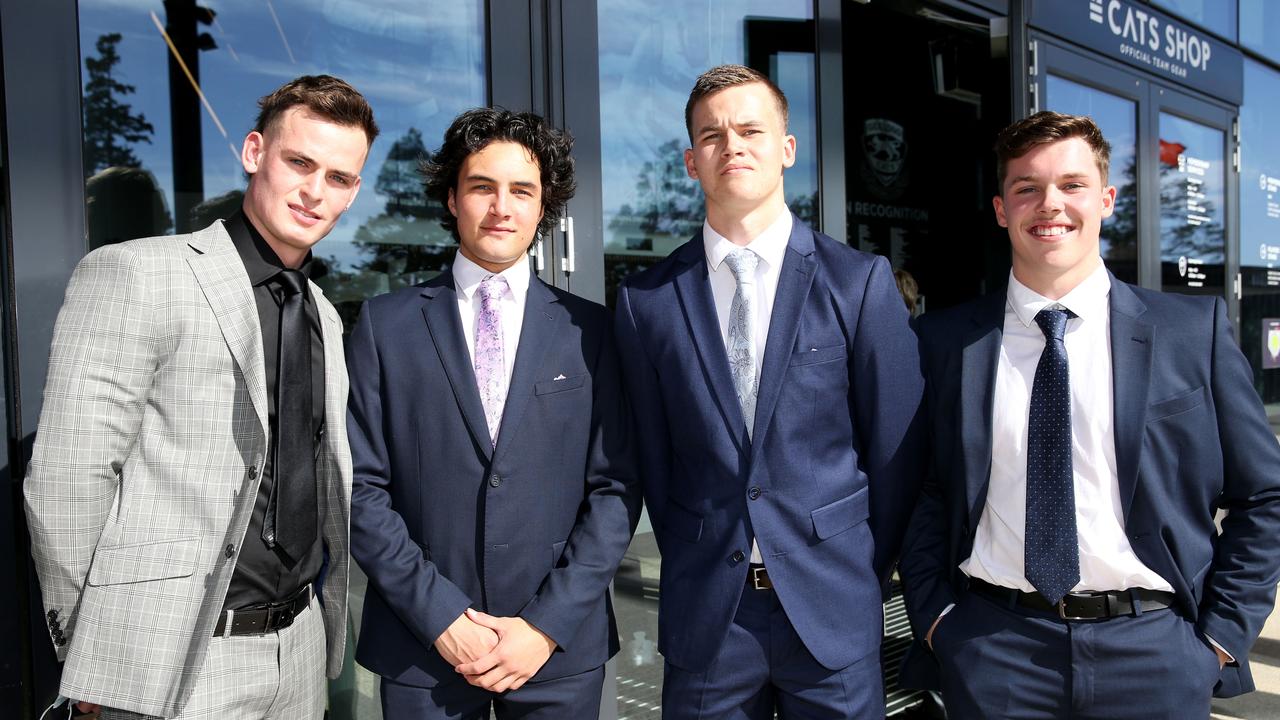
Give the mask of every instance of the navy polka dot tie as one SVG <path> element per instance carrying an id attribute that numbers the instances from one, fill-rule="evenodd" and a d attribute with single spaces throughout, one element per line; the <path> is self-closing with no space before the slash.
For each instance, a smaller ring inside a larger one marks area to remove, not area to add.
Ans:
<path id="1" fill-rule="evenodd" d="M 1034 317 L 1045 336 L 1045 346 L 1037 366 L 1030 402 L 1028 422 L 1025 546 L 1025 577 L 1050 602 L 1056 603 L 1079 582 L 1079 554 L 1076 528 L 1071 455 L 1072 441 L 1068 363 L 1064 340 L 1066 322 L 1075 315 L 1060 309 L 1043 309 Z"/>

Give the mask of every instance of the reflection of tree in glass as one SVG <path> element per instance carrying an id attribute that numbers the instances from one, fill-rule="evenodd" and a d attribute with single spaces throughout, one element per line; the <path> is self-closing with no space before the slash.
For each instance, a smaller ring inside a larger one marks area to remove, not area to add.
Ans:
<path id="1" fill-rule="evenodd" d="M 1210 264 L 1222 263 L 1224 256 L 1225 230 L 1218 217 L 1218 212 L 1214 203 L 1206 197 L 1199 202 L 1204 211 L 1194 213 L 1211 219 L 1197 226 L 1188 222 L 1188 216 L 1191 212 L 1188 203 L 1186 174 L 1178 171 L 1177 166 L 1159 162 L 1160 181 L 1161 247 L 1162 261 L 1175 262 L 1182 256 L 1201 260 Z M 1208 183 L 1201 183 L 1202 189 Z"/>
<path id="2" fill-rule="evenodd" d="M 688 177 L 683 160 L 683 140 L 673 139 L 664 143 L 655 150 L 656 160 L 649 160 L 643 164 L 637 177 L 635 187 L 636 207 L 623 203 L 610 223 L 610 229 L 624 233 L 641 233 L 648 236 L 661 235 L 684 237 L 692 235 L 701 224 L 704 211 L 702 195 L 695 181 Z"/>
<path id="3" fill-rule="evenodd" d="M 1113 171 L 1109 182 L 1118 188 L 1112 217 L 1103 221 L 1100 232 L 1101 242 L 1101 253 L 1104 259 L 1109 261 L 1130 262 L 1136 261 L 1137 196 L 1136 158 L 1130 158 L 1118 175 Z"/>
<path id="4" fill-rule="evenodd" d="M 412 126 L 392 146 L 377 175 L 373 191 L 388 198 L 383 212 L 369 219 L 356 230 L 353 245 L 364 259 L 353 264 L 353 278 L 359 278 L 361 297 L 424 281 L 444 269 L 451 262 L 456 245 L 440 224 L 444 209 L 425 196 L 418 166 L 431 156 L 424 144 L 421 132 Z M 340 271 L 336 265 L 330 265 L 330 272 Z"/>
<path id="5" fill-rule="evenodd" d="M 812 227 L 818 227 L 818 194 L 815 192 L 809 194 L 793 196 L 787 199 L 787 205 L 792 212 L 803 221 Z"/>
<path id="6" fill-rule="evenodd" d="M 150 143 L 154 129 L 142 113 L 133 114 L 130 105 L 118 99 L 136 92 L 135 86 L 123 83 L 114 76 L 114 69 L 121 59 L 116 48 L 122 37 L 118 32 L 100 35 L 95 44 L 98 56 L 84 59 L 88 77 L 84 89 L 83 114 L 84 144 L 84 162 L 86 178 L 107 167 L 140 167 L 141 163 L 128 144 L 141 142 Z"/>

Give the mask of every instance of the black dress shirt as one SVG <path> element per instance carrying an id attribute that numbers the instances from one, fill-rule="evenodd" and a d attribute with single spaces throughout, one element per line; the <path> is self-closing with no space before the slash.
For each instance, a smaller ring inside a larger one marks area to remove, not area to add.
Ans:
<path id="1" fill-rule="evenodd" d="M 251 519 L 243 540 L 223 609 L 244 609 L 287 599 L 302 586 L 315 580 L 322 564 L 323 548 L 319 532 L 301 558 L 291 558 L 278 546 L 270 546 L 263 538 L 263 527 L 275 479 L 273 462 L 278 425 L 275 390 L 277 383 L 280 323 L 281 291 L 275 276 L 286 266 L 242 213 L 238 212 L 224 223 L 247 271 L 252 287 L 262 334 L 270 442 Z M 325 401 L 324 349 L 318 311 L 314 301 L 308 292 L 305 309 L 312 328 L 312 420 L 317 449 L 321 447 Z M 312 257 L 308 254 L 299 270 L 309 277 Z M 324 526 L 317 506 L 317 529 Z M 316 497 L 323 498 L 325 494 L 318 489 Z"/>

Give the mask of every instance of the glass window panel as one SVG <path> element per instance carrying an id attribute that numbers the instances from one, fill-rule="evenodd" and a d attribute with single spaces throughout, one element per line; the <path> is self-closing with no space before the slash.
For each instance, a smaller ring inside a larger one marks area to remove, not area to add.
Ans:
<path id="1" fill-rule="evenodd" d="M 703 198 L 698 184 L 687 176 L 682 156 L 689 143 L 684 121 L 684 105 L 697 75 L 723 62 L 749 65 L 768 74 L 786 94 L 790 108 L 790 132 L 797 137 L 797 164 L 786 173 L 785 190 L 788 206 L 809 223 L 817 221 L 817 151 L 813 3 L 800 0 L 751 0 L 732 4 L 706 0 L 639 3 L 628 0 L 600 0 L 599 19 L 602 184 L 606 296 L 611 305 L 618 283 L 629 274 L 657 261 L 688 239 L 703 222 Z"/>
<path id="2" fill-rule="evenodd" d="M 1103 222 L 1101 230 L 1101 253 L 1109 269 L 1122 281 L 1137 283 L 1137 223 L 1136 104 L 1130 100 L 1050 74 L 1047 78 L 1047 108 L 1059 112 L 1091 116 L 1111 145 L 1109 182 L 1118 188 L 1115 209 L 1111 217 Z"/>
<path id="3" fill-rule="evenodd" d="M 245 3 L 208 3 L 216 13 L 204 14 L 193 0 L 81 0 L 79 10 L 82 64 L 87 215 L 91 246 L 202 227 L 238 209 L 246 181 L 238 158 L 240 145 L 255 120 L 257 99 L 297 75 L 326 73 L 344 78 L 369 98 L 381 129 L 363 171 L 363 188 L 352 207 L 315 251 L 324 268 L 317 280 L 350 326 L 363 298 L 426 279 L 448 264 L 456 245 L 438 223 L 439 210 L 425 203 L 414 168 L 420 157 L 440 144 L 444 129 L 457 113 L 486 102 L 484 2 L 388 0 L 374 4 L 340 0 L 318 4 L 292 0 Z M 171 44 L 186 54 L 190 78 L 171 62 Z"/>
<path id="4" fill-rule="evenodd" d="M 1256 51 L 1275 61 L 1280 61 L 1280 4 L 1272 0 L 1239 0 L 1239 14 L 1240 44 Z"/>
<path id="5" fill-rule="evenodd" d="M 1159 119 L 1158 156 L 1162 285 L 1164 290 L 1201 294 L 1222 295 L 1224 287 L 1225 231 L 1225 187 L 1224 132 L 1168 113 L 1161 113 Z"/>
<path id="6" fill-rule="evenodd" d="M 686 173 L 682 153 L 690 145 L 684 121 L 684 106 L 697 75 L 718 64 L 747 64 L 770 75 L 788 97 L 791 133 L 797 137 L 798 163 L 785 173 L 785 195 L 790 208 L 811 224 L 816 220 L 817 181 L 816 110 L 813 4 L 810 0 L 747 0 L 731 3 L 708 0 L 662 0 L 650 2 L 599 0 L 600 91 L 602 182 L 606 296 L 611 305 L 618 285 L 626 276 L 666 256 L 701 227 L 704 217 L 702 191 Z M 615 581 L 615 603 L 621 646 L 616 665 L 619 719 L 657 718 L 660 714 L 663 661 L 657 650 L 657 604 L 660 558 L 647 515 L 642 519 Z"/>
<path id="7" fill-rule="evenodd" d="M 1153 4 L 1167 10 L 1183 19 L 1194 23 L 1230 40 L 1236 40 L 1236 21 L 1237 5 L 1236 0 L 1151 0 Z"/>
<path id="8" fill-rule="evenodd" d="M 1240 329 L 1241 345 L 1253 368 L 1255 385 L 1266 404 L 1280 404 L 1280 136 L 1274 132 L 1276 115 L 1280 112 L 1280 73 L 1259 63 L 1246 60 L 1244 78 L 1245 102 L 1240 109 L 1241 157 L 1240 191 L 1241 215 L 1239 262 L 1242 282 L 1242 298 L 1240 304 Z M 1269 408 L 1272 415 L 1280 408 Z"/>

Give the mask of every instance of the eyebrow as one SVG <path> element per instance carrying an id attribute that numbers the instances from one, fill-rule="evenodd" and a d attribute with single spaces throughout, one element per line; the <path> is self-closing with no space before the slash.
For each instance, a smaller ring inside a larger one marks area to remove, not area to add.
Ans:
<path id="1" fill-rule="evenodd" d="M 498 184 L 497 180 L 488 176 L 477 174 L 473 174 L 465 177 L 464 182 L 485 182 L 494 184 Z M 509 184 L 520 187 L 536 189 L 538 185 L 536 182 L 525 180 L 515 180 Z"/>
<path id="2" fill-rule="evenodd" d="M 285 154 L 299 158 L 311 165 L 318 165 L 315 159 L 302 152 L 285 148 Z M 356 180 L 359 176 L 348 171 L 336 170 L 330 170 L 331 173 L 350 181 Z"/>
<path id="3" fill-rule="evenodd" d="M 763 121 L 753 119 L 739 122 L 732 122 L 727 124 L 736 127 L 758 127 L 764 125 Z M 718 131 L 722 125 L 714 124 L 704 126 L 699 129 L 697 133 L 699 136 L 710 131 Z"/>
<path id="4" fill-rule="evenodd" d="M 1057 179 L 1072 179 L 1089 178 L 1088 173 L 1080 172 L 1066 173 L 1056 176 Z M 1039 176 L 1025 175 L 1014 177 L 1007 181 L 1011 183 L 1026 182 L 1033 182 L 1037 180 Z"/>

